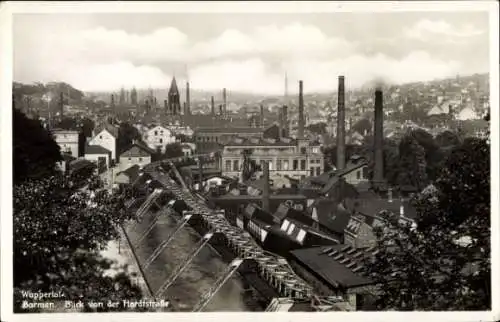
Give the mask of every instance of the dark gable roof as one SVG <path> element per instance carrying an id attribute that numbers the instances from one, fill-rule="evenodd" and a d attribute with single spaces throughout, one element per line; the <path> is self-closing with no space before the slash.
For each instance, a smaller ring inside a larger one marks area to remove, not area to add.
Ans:
<path id="1" fill-rule="evenodd" d="M 260 138 L 256 137 L 248 138 L 235 137 L 231 141 L 226 143 L 225 146 L 279 146 L 285 146 L 283 147 L 296 146 L 298 142 L 294 139 L 288 138 L 282 138 L 279 140 L 268 138 Z"/>
<path id="2" fill-rule="evenodd" d="M 112 125 L 107 123 L 105 123 L 96 127 L 95 132 L 96 135 L 98 135 L 101 131 L 106 130 L 116 138 L 118 138 L 119 132 L 119 131 L 118 127 Z"/>
<path id="3" fill-rule="evenodd" d="M 138 165 L 134 165 L 125 170 L 117 173 L 117 175 L 123 174 L 129 177 L 131 182 L 133 182 L 139 175 L 140 171 L 140 167 Z"/>
<path id="4" fill-rule="evenodd" d="M 120 157 L 150 157 L 151 155 L 151 153 L 149 152 L 141 146 L 137 145 L 134 145 L 126 151 L 121 154 Z"/>
<path id="5" fill-rule="evenodd" d="M 215 152 L 220 151 L 223 149 L 223 145 L 220 144 L 216 142 L 197 142 L 196 145 L 196 152 L 197 154 L 201 154 Z"/>
<path id="6" fill-rule="evenodd" d="M 367 216 L 374 216 L 378 215 L 383 211 L 387 211 L 391 212 L 396 215 L 400 215 L 400 209 L 401 205 L 403 206 L 404 216 L 411 219 L 415 219 L 417 216 L 416 210 L 409 202 L 405 200 L 395 199 L 390 203 L 388 199 L 374 198 L 362 198 L 356 199 L 346 198 L 344 201 L 345 206 L 348 211 L 352 213 L 355 212 L 363 214 Z"/>
<path id="7" fill-rule="evenodd" d="M 251 133 L 260 134 L 263 132 L 263 128 L 253 127 L 198 127 L 195 131 L 195 135 L 206 134 L 216 133 L 219 134 L 231 134 L 236 135 L 240 133 Z"/>
<path id="8" fill-rule="evenodd" d="M 311 207 L 314 214 L 314 210 L 318 218 L 318 222 L 323 226 L 332 231 L 339 234 L 343 234 L 346 227 L 351 217 L 350 213 L 334 200 L 328 199 L 317 199 Z"/>
<path id="9" fill-rule="evenodd" d="M 111 155 L 111 151 L 110 151 L 99 145 L 86 145 L 85 148 L 85 154 L 106 154 Z"/>
<path id="10" fill-rule="evenodd" d="M 351 288 L 365 285 L 369 285 L 373 283 L 369 278 L 363 275 L 362 270 L 358 272 L 354 272 L 354 268 L 363 266 L 362 260 L 367 254 L 365 250 L 352 251 L 352 248 L 345 245 L 335 245 L 331 246 L 326 246 L 293 250 L 290 253 L 298 262 L 307 267 L 318 275 L 334 287 L 338 287 Z M 341 255 L 340 259 L 334 259 Z M 353 266 L 347 267 L 349 265 Z"/>
<path id="11" fill-rule="evenodd" d="M 85 168 L 90 166 L 94 166 L 94 163 L 88 160 L 82 159 L 77 159 L 75 160 L 70 162 L 69 166 L 71 171 L 73 172 L 78 171 Z"/>

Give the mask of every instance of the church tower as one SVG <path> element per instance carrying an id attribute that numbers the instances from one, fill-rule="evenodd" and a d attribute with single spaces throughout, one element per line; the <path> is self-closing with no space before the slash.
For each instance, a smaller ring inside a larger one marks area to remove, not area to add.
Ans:
<path id="1" fill-rule="evenodd" d="M 168 94 L 168 106 L 167 113 L 171 115 L 180 115 L 181 113 L 180 97 L 175 77 L 173 77 Z"/>

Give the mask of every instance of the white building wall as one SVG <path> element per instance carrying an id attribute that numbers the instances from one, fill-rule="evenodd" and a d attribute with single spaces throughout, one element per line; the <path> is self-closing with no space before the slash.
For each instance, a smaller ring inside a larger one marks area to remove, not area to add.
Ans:
<path id="1" fill-rule="evenodd" d="M 120 157 L 119 167 L 119 171 L 123 171 L 135 165 L 137 165 L 141 168 L 150 163 L 151 163 L 151 156 L 145 156 L 143 157 Z"/>
<path id="2" fill-rule="evenodd" d="M 98 159 L 101 157 L 105 157 L 106 159 L 107 168 L 111 166 L 111 161 L 108 154 L 85 154 L 84 157 L 84 159 L 89 160 L 87 161 L 95 162 L 97 166 L 98 162 Z"/>
<path id="3" fill-rule="evenodd" d="M 53 134 L 55 142 L 60 146 L 61 153 L 70 153 L 72 157 L 78 158 L 79 146 L 79 133 L 75 131 L 63 131 L 59 132 L 54 132 Z"/>
<path id="4" fill-rule="evenodd" d="M 89 141 L 89 145 L 96 145 L 101 146 L 106 149 L 110 151 L 111 151 L 111 158 L 116 161 L 116 138 L 110 133 L 106 130 L 103 130 L 95 136 Z"/>
<path id="5" fill-rule="evenodd" d="M 150 149 L 157 150 L 157 147 L 161 147 L 162 154 L 163 152 L 164 154 L 166 145 L 177 142 L 175 137 L 170 130 L 160 126 L 157 126 L 144 133 L 143 139 Z"/>

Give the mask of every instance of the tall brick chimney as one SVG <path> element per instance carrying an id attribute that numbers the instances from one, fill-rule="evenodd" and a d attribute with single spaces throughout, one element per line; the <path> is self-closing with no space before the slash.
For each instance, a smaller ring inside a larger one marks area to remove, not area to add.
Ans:
<path id="1" fill-rule="evenodd" d="M 190 86 L 189 82 L 186 82 L 186 101 L 184 113 L 186 115 L 190 115 Z"/>
<path id="2" fill-rule="evenodd" d="M 203 184 L 203 162 L 200 156 L 198 159 L 198 165 L 199 183 L 199 189 L 202 190 Z"/>
<path id="3" fill-rule="evenodd" d="M 223 88 L 223 115 L 226 116 L 227 116 L 227 97 L 226 88 Z"/>
<path id="4" fill-rule="evenodd" d="M 222 118 L 224 114 L 223 113 L 223 106 L 221 103 L 219 106 L 219 113 L 221 117 Z"/>
<path id="5" fill-rule="evenodd" d="M 264 127 L 264 107 L 261 103 L 260 108 L 260 120 L 259 118 L 260 123 L 260 127 Z"/>
<path id="6" fill-rule="evenodd" d="M 344 83 L 345 79 L 344 76 L 338 76 L 338 102 L 337 125 L 337 156 L 336 165 L 337 169 L 341 170 L 345 168 L 345 106 L 345 89 Z"/>
<path id="7" fill-rule="evenodd" d="M 270 197 L 269 176 L 269 165 L 267 161 L 266 161 L 262 163 L 263 177 L 263 182 L 262 203 L 262 209 L 267 212 L 270 212 Z"/>
<path id="8" fill-rule="evenodd" d="M 283 121 L 283 108 L 279 108 L 278 111 L 278 137 L 283 137 L 283 128 L 284 130 Z"/>
<path id="9" fill-rule="evenodd" d="M 374 165 L 373 180 L 375 184 L 380 183 L 384 181 L 384 171 L 383 148 L 383 93 L 381 89 L 376 89 L 375 94 L 374 121 Z"/>
<path id="10" fill-rule="evenodd" d="M 303 82 L 301 79 L 299 82 L 299 100 L 298 105 L 299 103 L 298 110 L 298 138 L 301 139 L 304 137 L 304 129 L 305 123 L 304 116 L 304 112 L 303 91 Z"/>
<path id="11" fill-rule="evenodd" d="M 283 116 L 282 114 L 283 122 L 283 132 L 284 132 L 283 136 L 285 137 L 289 137 L 289 130 L 288 113 L 288 107 L 289 106 L 285 105 L 283 107 Z"/>
<path id="12" fill-rule="evenodd" d="M 214 100 L 214 96 L 211 96 L 211 112 L 212 116 L 215 116 L 215 109 Z"/>

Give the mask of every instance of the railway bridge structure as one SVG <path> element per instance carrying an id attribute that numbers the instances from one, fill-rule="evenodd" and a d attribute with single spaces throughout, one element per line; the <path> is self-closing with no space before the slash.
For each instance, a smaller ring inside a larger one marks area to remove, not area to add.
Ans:
<path id="1" fill-rule="evenodd" d="M 133 184 L 149 191 L 135 212 L 135 221 L 139 222 L 149 214 L 148 210 L 161 199 L 166 198 L 168 202 L 149 218 L 147 228 L 133 241 L 127 235 L 127 240 L 146 282 L 149 296 L 156 299 L 160 299 L 181 274 L 185 271 L 203 247 L 210 247 L 228 263 L 211 287 L 202 294 L 197 304 L 193 307 L 193 311 L 202 311 L 218 291 L 233 274 L 238 273 L 263 294 L 267 301 L 266 311 L 289 311 L 296 307 L 301 307 L 308 311 L 351 310 L 345 300 L 340 297 L 322 297 L 316 296 L 313 288 L 295 273 L 284 258 L 263 250 L 250 235 L 240 228 L 232 225 L 226 218 L 224 210 L 212 209 L 207 205 L 205 199 L 187 186 L 177 168 L 180 165 L 192 162 L 200 162 L 200 158 L 209 158 L 210 154 L 186 158 L 167 159 L 147 165 Z M 146 273 L 147 269 L 160 255 L 186 226 L 191 226 L 201 237 L 188 254 L 159 286 L 155 288 L 148 284 Z M 142 242 L 146 240 L 160 218 L 166 215 L 175 219 L 176 225 L 166 238 L 158 244 L 148 258 L 141 263 L 134 251 Z M 123 226 L 123 231 L 127 231 L 127 227 L 134 226 L 134 221 Z M 127 206 L 135 202 L 131 199 Z M 175 207 L 176 202 L 183 205 Z"/>

